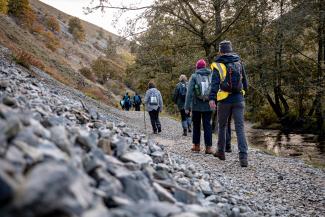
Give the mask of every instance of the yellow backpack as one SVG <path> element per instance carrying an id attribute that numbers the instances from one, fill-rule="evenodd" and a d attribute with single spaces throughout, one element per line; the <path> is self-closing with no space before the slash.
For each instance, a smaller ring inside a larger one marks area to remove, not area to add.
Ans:
<path id="1" fill-rule="evenodd" d="M 215 62 L 211 64 L 211 70 L 213 71 L 215 68 L 219 73 L 219 74 L 221 82 L 225 80 L 226 76 L 227 69 L 226 68 L 225 64 L 221 63 L 215 63 Z M 231 93 L 223 91 L 219 89 L 219 90 L 216 97 L 218 102 L 219 101 L 226 99 L 229 95 Z"/>
<path id="2" fill-rule="evenodd" d="M 215 68 L 219 73 L 221 83 L 222 82 L 224 81 L 226 77 L 227 69 L 225 65 L 226 64 L 221 63 L 217 63 L 215 62 L 210 65 L 212 72 Z M 220 101 L 225 99 L 232 93 L 224 91 L 219 88 L 219 90 L 216 97 L 217 101 Z M 243 90 L 242 89 L 242 94 L 245 95 L 245 91 Z"/>

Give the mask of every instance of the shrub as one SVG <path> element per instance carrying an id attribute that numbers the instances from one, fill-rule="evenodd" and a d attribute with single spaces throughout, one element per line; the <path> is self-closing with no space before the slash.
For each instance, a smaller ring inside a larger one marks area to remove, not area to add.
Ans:
<path id="1" fill-rule="evenodd" d="M 53 16 L 48 16 L 50 17 L 46 17 L 45 24 L 47 28 L 53 32 L 60 32 L 60 26 L 58 20 Z"/>
<path id="2" fill-rule="evenodd" d="M 36 19 L 36 16 L 34 12 L 30 6 L 28 0 L 9 0 L 8 5 L 8 14 L 18 18 L 21 23 L 31 29 Z"/>
<path id="3" fill-rule="evenodd" d="M 29 69 L 30 69 L 30 66 L 34 66 L 40 69 L 44 70 L 45 68 L 45 66 L 42 61 L 38 59 L 31 54 L 23 50 L 14 50 L 14 60 L 15 60 L 17 64 L 21 65 L 26 68 Z"/>
<path id="4" fill-rule="evenodd" d="M 48 32 L 44 32 L 43 35 L 45 39 L 45 43 L 47 48 L 48 48 L 54 52 L 55 51 L 60 47 L 60 41 L 52 32 L 46 31 Z"/>
<path id="5" fill-rule="evenodd" d="M 84 68 L 79 69 L 79 71 L 83 76 L 92 81 L 95 82 L 96 79 L 95 78 L 94 74 L 91 70 L 91 69 L 87 67 L 82 67 Z"/>
<path id="6" fill-rule="evenodd" d="M 42 24 L 41 26 L 41 24 L 37 22 L 36 24 L 35 22 L 31 30 L 33 32 L 31 33 L 43 34 L 44 32 L 44 28 Z"/>
<path id="7" fill-rule="evenodd" d="M 91 67 L 91 68 L 93 72 L 96 76 L 99 83 L 104 84 L 110 76 L 111 72 L 111 67 L 108 60 L 101 57 L 92 62 Z"/>
<path id="8" fill-rule="evenodd" d="M 6 0 L 0 0 L 0 14 L 7 14 L 8 8 L 8 1 Z"/>
<path id="9" fill-rule="evenodd" d="M 76 41 L 80 42 L 85 40 L 85 31 L 79 18 L 74 17 L 69 20 L 69 31 L 73 36 Z"/>

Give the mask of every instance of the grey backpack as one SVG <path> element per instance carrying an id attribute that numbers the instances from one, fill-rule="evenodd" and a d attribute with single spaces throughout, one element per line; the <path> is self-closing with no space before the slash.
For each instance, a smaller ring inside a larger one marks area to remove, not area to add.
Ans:
<path id="1" fill-rule="evenodd" d="M 196 83 L 194 87 L 195 89 L 195 96 L 199 99 L 204 100 L 202 101 L 206 101 L 209 99 L 209 95 L 211 90 L 211 87 L 212 73 L 208 74 L 210 75 L 202 75 L 198 73 L 195 74 L 195 79 Z"/>

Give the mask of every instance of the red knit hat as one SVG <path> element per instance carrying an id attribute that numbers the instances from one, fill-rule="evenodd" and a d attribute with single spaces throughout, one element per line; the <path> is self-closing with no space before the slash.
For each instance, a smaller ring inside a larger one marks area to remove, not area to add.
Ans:
<path id="1" fill-rule="evenodd" d="M 206 68 L 204 67 L 206 67 L 206 63 L 204 59 L 201 59 L 197 61 L 196 65 L 196 69 Z"/>

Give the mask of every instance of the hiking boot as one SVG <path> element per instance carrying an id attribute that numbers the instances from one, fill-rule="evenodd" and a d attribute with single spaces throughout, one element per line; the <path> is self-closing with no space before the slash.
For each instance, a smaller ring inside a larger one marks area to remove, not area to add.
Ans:
<path id="1" fill-rule="evenodd" d="M 247 157 L 239 157 L 240 166 L 243 167 L 248 167 L 248 161 Z"/>
<path id="2" fill-rule="evenodd" d="M 161 133 L 162 132 L 161 128 L 158 128 L 158 133 Z"/>
<path id="3" fill-rule="evenodd" d="M 192 126 L 188 126 L 188 132 L 191 133 L 192 132 L 191 127 Z"/>
<path id="4" fill-rule="evenodd" d="M 225 153 L 217 151 L 218 152 L 215 152 L 214 156 L 218 158 L 219 158 L 219 159 L 224 161 L 225 159 Z"/>
<path id="5" fill-rule="evenodd" d="M 213 154 L 213 151 L 211 146 L 207 146 L 209 147 L 206 147 L 205 152 L 205 154 Z"/>
<path id="6" fill-rule="evenodd" d="M 187 136 L 187 129 L 183 129 L 183 136 Z"/>
<path id="7" fill-rule="evenodd" d="M 193 144 L 192 148 L 191 149 L 192 152 L 200 152 L 200 145 Z"/>
<path id="8" fill-rule="evenodd" d="M 157 131 L 153 131 L 153 134 L 157 134 Z"/>

